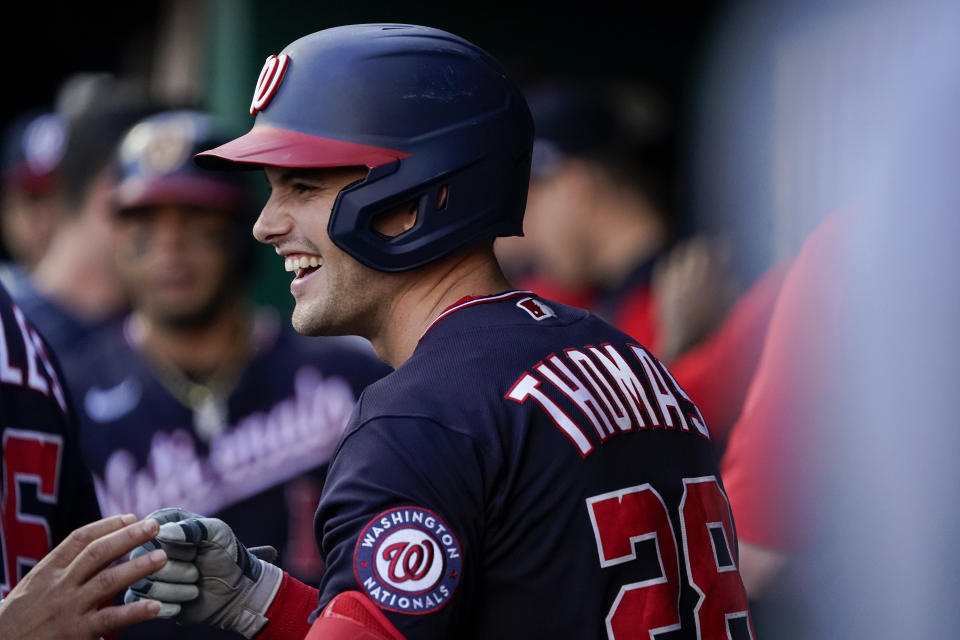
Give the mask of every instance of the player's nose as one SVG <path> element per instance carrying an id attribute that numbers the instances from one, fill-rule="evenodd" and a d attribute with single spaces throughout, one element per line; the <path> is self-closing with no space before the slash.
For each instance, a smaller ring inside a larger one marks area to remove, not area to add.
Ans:
<path id="1" fill-rule="evenodd" d="M 292 223 L 291 217 L 283 212 L 274 194 L 272 194 L 264 206 L 253 227 L 253 235 L 259 241 L 266 244 L 276 244 L 284 236 L 290 232 Z"/>

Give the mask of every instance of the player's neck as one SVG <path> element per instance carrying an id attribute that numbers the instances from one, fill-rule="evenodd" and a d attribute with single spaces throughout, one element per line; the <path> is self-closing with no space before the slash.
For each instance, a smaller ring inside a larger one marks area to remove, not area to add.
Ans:
<path id="1" fill-rule="evenodd" d="M 252 327 L 251 313 L 239 299 L 225 303 L 208 322 L 195 326 L 181 326 L 157 321 L 137 311 L 131 317 L 131 328 L 135 342 L 146 356 L 172 365 L 185 372 L 196 373 L 214 372 L 226 363 L 239 359 L 241 353 L 248 351 Z"/>
<path id="2" fill-rule="evenodd" d="M 419 340 L 430 325 L 445 309 L 464 297 L 490 295 L 509 290 L 511 286 L 504 276 L 491 250 L 485 249 L 454 254 L 449 258 L 419 269 L 407 285 L 397 292 L 375 335 L 368 336 L 380 358 L 395 368 L 401 366 L 413 353 Z"/>

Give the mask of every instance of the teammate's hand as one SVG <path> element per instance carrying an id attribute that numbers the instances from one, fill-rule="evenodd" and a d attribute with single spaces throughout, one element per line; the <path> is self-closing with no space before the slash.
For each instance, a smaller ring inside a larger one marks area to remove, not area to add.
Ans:
<path id="1" fill-rule="evenodd" d="M 717 326 L 734 302 L 737 292 L 730 266 L 729 246 L 725 240 L 696 236 L 680 242 L 664 259 L 659 261 L 655 267 L 651 282 L 658 308 L 659 343 L 652 346 L 658 359 L 669 364 L 685 350 L 695 345 Z"/>
<path id="2" fill-rule="evenodd" d="M 34 566 L 0 605 L 0 638 L 7 640 L 95 640 L 103 635 L 155 617 L 160 609 L 159 603 L 148 601 L 97 608 L 127 586 L 160 569 L 167 562 L 163 552 L 157 551 L 111 566 L 112 562 L 158 533 L 158 522 L 148 519 L 138 522 L 133 514 L 106 518 L 78 528 Z"/>
<path id="3" fill-rule="evenodd" d="M 275 596 L 283 577 L 282 570 L 260 557 L 276 558 L 276 551 L 270 547 L 247 550 L 236 538 L 229 526 L 219 519 L 206 518 L 178 510 L 164 510 L 156 515 L 162 520 L 185 514 L 187 518 L 162 524 L 156 539 L 133 553 L 140 555 L 152 547 L 163 549 L 170 559 L 167 567 L 128 589 L 125 600 L 131 602 L 141 599 L 154 599 L 164 603 L 164 614 L 184 625 L 205 625 L 238 632 L 251 639 L 267 622 L 265 614 Z"/>

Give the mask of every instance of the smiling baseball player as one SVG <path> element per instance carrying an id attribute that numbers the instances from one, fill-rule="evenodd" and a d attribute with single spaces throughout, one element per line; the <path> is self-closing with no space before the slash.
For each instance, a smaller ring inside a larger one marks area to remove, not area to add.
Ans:
<path id="1" fill-rule="evenodd" d="M 519 90 L 491 55 L 453 34 L 421 26 L 383 24 L 336 27 L 301 38 L 268 59 L 258 80 L 250 112 L 258 117 L 251 132 L 196 158 L 209 168 L 263 168 L 272 191 L 253 232 L 295 268 L 293 325 L 303 334 L 362 334 L 396 371 L 365 389 L 336 452 L 316 516 L 316 537 L 328 567 L 317 593 L 241 545 L 225 522 L 169 508 L 155 515 L 165 522 L 154 545 L 199 569 L 200 581 L 170 571 L 133 588 L 128 598 L 157 598 L 173 605 L 177 621 L 234 629 L 249 638 L 753 638 L 753 630 L 737 565 L 736 537 L 707 428 L 699 412 L 662 365 L 637 341 L 586 312 L 510 287 L 491 250 L 494 237 L 521 234 L 533 134 L 530 112 Z"/>

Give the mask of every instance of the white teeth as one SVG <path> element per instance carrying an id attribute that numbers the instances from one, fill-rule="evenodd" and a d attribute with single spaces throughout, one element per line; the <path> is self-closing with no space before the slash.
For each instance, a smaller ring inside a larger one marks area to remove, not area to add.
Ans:
<path id="1" fill-rule="evenodd" d="M 286 257 L 284 263 L 285 272 L 293 272 L 299 269 L 305 269 L 311 267 L 318 267 L 322 265 L 322 259 L 317 256 L 301 256 L 297 257 Z"/>

